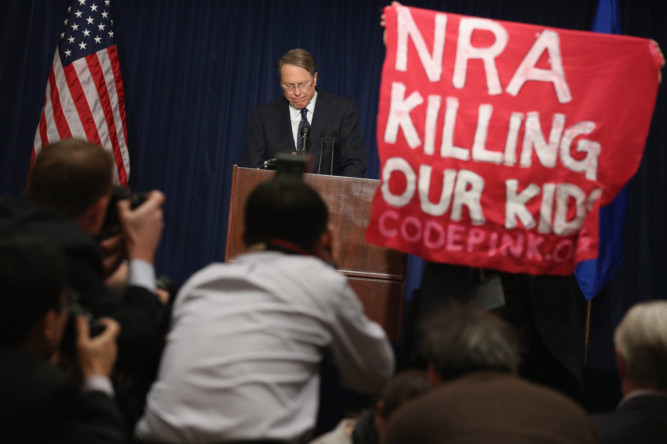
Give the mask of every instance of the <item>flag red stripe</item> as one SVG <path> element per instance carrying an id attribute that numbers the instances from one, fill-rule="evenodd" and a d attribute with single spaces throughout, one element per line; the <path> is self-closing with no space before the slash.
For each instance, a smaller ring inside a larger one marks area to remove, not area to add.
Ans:
<path id="1" fill-rule="evenodd" d="M 119 66 L 119 62 L 116 45 L 113 45 L 107 49 L 108 54 L 114 76 L 118 100 L 118 107 L 122 122 L 125 143 L 127 144 L 127 139 L 126 116 L 124 98 L 124 88 Z"/>
<path id="2" fill-rule="evenodd" d="M 62 67 L 68 87 L 78 113 L 82 125 L 86 134 L 87 139 L 92 143 L 101 144 L 100 138 L 95 121 L 89 106 L 84 92 L 73 64 L 68 64 Z"/>
<path id="3" fill-rule="evenodd" d="M 50 71 L 48 82 L 49 82 L 51 92 L 50 101 L 53 114 L 53 118 L 55 126 L 59 134 L 60 139 L 68 138 L 72 136 L 67 120 L 63 112 L 58 89 L 53 68 Z"/>
<path id="4" fill-rule="evenodd" d="M 41 147 L 45 146 L 49 143 L 46 128 L 46 122 L 45 111 L 44 107 L 43 107 L 39 124 L 39 129 L 38 129 L 40 137 L 41 143 Z M 31 158 L 31 166 L 33 161 L 36 154 L 34 146 L 33 147 L 33 154 Z M 45 98 L 45 104 L 47 99 Z"/>
<path id="5" fill-rule="evenodd" d="M 112 147 L 112 152 L 117 168 L 119 178 L 119 182 L 123 183 L 127 181 L 122 155 L 121 153 L 113 117 L 113 111 L 112 106 L 109 100 L 109 93 L 107 89 L 105 76 L 101 68 L 97 54 L 91 54 L 85 58 L 91 75 L 99 97 L 99 102 L 103 111 Z"/>

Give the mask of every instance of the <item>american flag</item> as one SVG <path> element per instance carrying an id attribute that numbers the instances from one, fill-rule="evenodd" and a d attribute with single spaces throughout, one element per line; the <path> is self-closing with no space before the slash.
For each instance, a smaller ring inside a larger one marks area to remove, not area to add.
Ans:
<path id="1" fill-rule="evenodd" d="M 74 0 L 69 7 L 49 75 L 40 121 L 35 135 L 31 163 L 42 147 L 68 137 L 82 138 L 99 145 L 113 153 L 116 166 L 116 182 L 126 186 L 130 171 L 125 118 L 124 92 L 110 15 L 110 0 Z"/>

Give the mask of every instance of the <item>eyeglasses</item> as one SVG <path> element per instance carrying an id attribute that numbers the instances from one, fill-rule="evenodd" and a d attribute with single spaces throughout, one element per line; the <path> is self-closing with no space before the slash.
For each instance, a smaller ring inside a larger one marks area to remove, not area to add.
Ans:
<path id="1" fill-rule="evenodd" d="M 281 84 L 281 88 L 285 91 L 289 91 L 293 92 L 297 90 L 297 89 L 304 90 L 309 88 L 313 85 L 314 81 L 312 79 L 310 82 L 306 83 L 302 83 L 295 85 L 289 85 Z"/>

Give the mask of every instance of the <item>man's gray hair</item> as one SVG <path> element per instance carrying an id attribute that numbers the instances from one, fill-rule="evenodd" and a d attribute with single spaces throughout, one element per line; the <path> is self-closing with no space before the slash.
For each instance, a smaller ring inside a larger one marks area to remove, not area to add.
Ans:
<path id="1" fill-rule="evenodd" d="M 279 59 L 276 66 L 279 78 L 282 80 L 282 67 L 286 64 L 293 65 L 304 69 L 309 72 L 312 77 L 317 73 L 317 65 L 313 56 L 306 49 L 297 48 L 289 51 Z"/>
<path id="2" fill-rule="evenodd" d="M 667 301 L 650 301 L 637 304 L 629 310 L 615 331 L 614 339 L 616 347 L 624 360 L 628 378 L 636 384 L 651 385 L 662 390 L 667 390 Z"/>
<path id="3" fill-rule="evenodd" d="M 442 381 L 447 381 L 472 372 L 486 370 L 512 372 L 519 368 L 519 346 L 517 334 L 511 326 L 493 314 L 465 305 L 451 305 L 436 313 L 422 325 L 422 353 L 427 362 L 433 365 L 436 372 Z"/>

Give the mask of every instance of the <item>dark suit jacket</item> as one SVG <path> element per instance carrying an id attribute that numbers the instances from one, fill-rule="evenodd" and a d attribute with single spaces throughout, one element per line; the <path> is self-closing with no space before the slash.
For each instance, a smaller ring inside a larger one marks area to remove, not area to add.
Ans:
<path id="1" fill-rule="evenodd" d="M 621 403 L 616 411 L 612 412 L 594 415 L 593 420 L 599 431 L 604 444 L 662 444 L 667 443 L 667 395 L 658 395 L 646 394 L 631 398 Z"/>
<path id="2" fill-rule="evenodd" d="M 44 359 L 14 347 L 0 346 L 0 423 L 3 442 L 12 443 L 118 443 L 127 442 L 123 419 L 113 399 L 103 392 L 93 391 L 81 395 L 77 386 L 60 370 Z"/>
<path id="3" fill-rule="evenodd" d="M 145 372 L 150 365 L 152 370 L 157 331 L 166 310 L 153 293 L 142 287 L 128 287 L 122 298 L 104 284 L 102 269 L 101 252 L 93 239 L 72 221 L 57 212 L 22 199 L 10 198 L 1 198 L 0 203 L 0 237 L 19 235 L 36 235 L 53 242 L 64 250 L 70 260 L 70 285 L 80 296 L 80 304 L 90 311 L 97 317 L 105 316 L 113 318 L 119 322 L 122 328 L 118 338 L 119 356 L 117 367 L 127 373 L 137 374 Z"/>
<path id="4" fill-rule="evenodd" d="M 332 170 L 332 146 L 334 155 L 333 170 L 334 175 L 354 177 L 364 177 L 366 169 L 366 152 L 360 130 L 359 113 L 354 102 L 346 98 L 318 91 L 311 127 L 308 149 L 313 159 L 312 169 L 314 173 L 329 174 Z M 279 152 L 295 152 L 295 144 L 290 120 L 289 105 L 284 96 L 255 108 L 252 113 L 247 132 L 246 148 L 243 165 L 251 168 L 260 167 L 265 160 L 275 158 Z M 338 132 L 334 145 L 333 130 Z"/>
<path id="5" fill-rule="evenodd" d="M 579 400 L 583 399 L 583 367 L 585 311 L 585 300 L 573 276 L 535 276 L 523 274 L 516 274 L 486 270 L 485 276 L 499 275 L 506 301 L 506 305 L 493 311 L 516 328 L 519 334 L 522 357 L 520 374 L 530 380 L 551 386 Z M 455 265 L 427 262 L 424 269 L 421 292 L 412 302 L 415 320 L 408 319 L 408 325 L 417 324 L 440 307 L 452 303 L 465 303 L 471 300 L 480 279 L 479 269 Z M 418 337 L 412 341 L 418 345 Z"/>
<path id="6" fill-rule="evenodd" d="M 386 444 L 441 444 L 476 444 L 483 443 L 506 444 L 593 444 L 598 442 L 596 431 L 588 414 L 570 399 L 552 390 L 500 372 L 475 372 L 443 384 L 432 391 L 401 406 L 390 418 L 386 432 Z"/>

